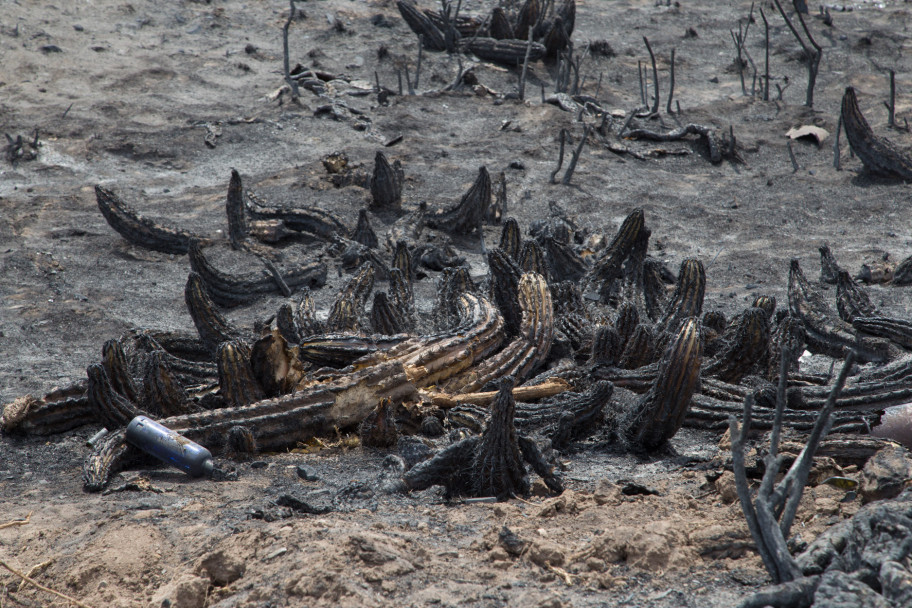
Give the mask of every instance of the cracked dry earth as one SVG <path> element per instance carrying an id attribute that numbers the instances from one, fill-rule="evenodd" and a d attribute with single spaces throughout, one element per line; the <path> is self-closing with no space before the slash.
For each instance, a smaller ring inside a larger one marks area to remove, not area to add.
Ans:
<path id="1" fill-rule="evenodd" d="M 815 18 L 808 21 L 824 49 L 814 111 L 803 107 L 805 74 L 797 44 L 770 6 L 772 75 L 785 92 L 773 103 L 742 95 L 729 33 L 748 13 L 751 3 L 578 2 L 575 45 L 606 39 L 614 54 L 591 55 L 583 61 L 584 93 L 597 96 L 604 107 L 628 111 L 640 104 L 636 62 L 648 60 L 641 36 L 647 36 L 658 56 L 662 95 L 666 95 L 670 49 L 676 48 L 675 98 L 681 103 L 680 121 L 734 130 L 744 162 L 713 165 L 698 140 L 666 144 L 594 138 L 584 151 L 570 186 L 549 185 L 562 127 L 577 141 L 583 130 L 574 115 L 540 101 L 539 89 L 553 90 L 557 70 L 539 62 L 530 66 L 527 103 L 502 98 L 517 87 L 518 71 L 464 57 L 481 86 L 455 93 L 392 97 L 382 106 L 372 92 L 375 74 L 382 86 L 396 90 L 396 65 L 415 67 L 418 42 L 389 1 L 312 0 L 301 4 L 289 37 L 291 61 L 337 76 L 320 96 L 304 89 L 298 104 L 275 92 L 282 86 L 281 30 L 289 11 L 283 2 L 101 0 L 54 4 L 9 0 L 0 5 L 0 130 L 27 139 L 38 129 L 38 158 L 0 165 L 0 404 L 80 379 L 106 340 L 138 326 L 192 330 L 183 302 L 187 258 L 137 249 L 112 232 L 98 211 L 92 187 L 104 184 L 150 218 L 215 237 L 225 236 L 224 198 L 231 167 L 271 201 L 321 206 L 351 226 L 370 197 L 363 180 L 378 149 L 404 165 L 406 208 L 449 205 L 465 191 L 481 165 L 506 174 L 509 211 L 523 226 L 545 215 L 553 200 L 593 231 L 611 235 L 633 207 L 643 207 L 652 235 L 651 252 L 674 269 L 683 258 L 698 257 L 708 266 L 705 309 L 736 313 L 761 292 L 784 300 L 790 258 L 816 269 L 818 245 L 826 243 L 850 270 L 885 257 L 897 261 L 912 253 L 907 184 L 869 176 L 843 146 L 843 171 L 832 169 L 832 145 L 843 89 L 852 85 L 874 130 L 886 133 L 887 71 L 896 69 L 898 122 L 912 112 L 907 32 L 912 15 L 902 2 L 848 4 L 852 11 L 832 11 L 832 27 Z M 85 427 L 58 437 L 0 437 L 0 520 L 29 520 L 0 530 L 0 559 L 42 583 L 94 606 L 332 606 L 731 606 L 768 582 L 717 458 L 719 435 L 685 428 L 671 441 L 679 456 L 618 456 L 587 447 L 562 455 L 566 492 L 558 498 L 533 497 L 499 504 L 447 504 L 436 489 L 404 496 L 374 491 L 385 453 L 351 446 L 344 438 L 239 464 L 237 483 L 194 481 L 162 468 L 126 472 L 113 481 L 110 494 L 83 494 L 79 472 L 94 428 Z M 795 528 L 806 542 L 859 509 L 841 490 L 820 484 L 807 489 Z M 453 56 L 425 51 L 418 93 L 442 88 L 453 81 L 459 65 Z M 0 605 L 70 605 L 0 572 Z M 874 285 L 870 292 L 881 310 L 903 317 L 912 299 L 909 288 Z M 789 159 L 784 132 L 807 123 L 831 132 L 823 145 L 794 141 L 797 172 Z M 280 300 L 273 296 L 226 313 L 245 327 L 275 312 Z M 348 155 L 355 179 L 335 184 L 320 160 L 335 151 Z M 477 277 L 487 271 L 477 238 L 451 240 Z M 333 266 L 326 286 L 314 293 L 322 314 L 347 277 Z M 304 496 L 321 514 L 304 514 L 279 505 L 282 495 Z M 418 283 L 419 308 L 430 310 L 434 276 Z M 747 43 L 754 60 L 763 56 L 762 31 L 754 24 Z M 646 125 L 658 131 L 677 127 L 676 118 L 667 115 Z M 470 0 L 462 10 L 481 15 L 491 3 Z M 905 146 L 910 135 L 894 130 L 888 136 Z M 297 466 L 306 466 L 315 482 L 300 479 Z M 500 229 L 486 227 L 489 244 Z"/>

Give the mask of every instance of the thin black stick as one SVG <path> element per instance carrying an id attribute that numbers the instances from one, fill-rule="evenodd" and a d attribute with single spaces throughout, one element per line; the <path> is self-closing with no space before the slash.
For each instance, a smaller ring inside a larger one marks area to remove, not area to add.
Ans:
<path id="1" fill-rule="evenodd" d="M 417 89 L 419 88 L 419 82 L 422 63 L 424 36 L 420 34 L 418 37 L 419 41 L 418 56 L 414 84 L 414 88 Z"/>
<path id="2" fill-rule="evenodd" d="M 640 88 L 641 100 L 642 105 L 648 107 L 645 90 L 644 79 L 642 68 L 642 62 L 638 59 L 638 75 Z"/>
<path id="3" fill-rule="evenodd" d="M 659 111 L 660 99 L 660 94 L 657 67 L 655 56 L 647 37 L 643 36 L 643 39 L 649 53 L 651 59 L 653 75 L 654 101 L 651 112 L 656 115 Z"/>
<path id="4" fill-rule="evenodd" d="M 782 423 L 782 419 L 786 403 L 786 386 L 791 354 L 788 348 L 783 348 L 781 353 L 779 383 L 778 381 L 776 400 L 776 408 L 770 442 L 770 447 L 769 454 L 773 457 L 777 456 Z"/>
<path id="5" fill-rule="evenodd" d="M 403 66 L 407 86 L 409 95 L 415 96 L 416 92 L 410 79 L 410 75 L 407 64 Z"/>
<path id="6" fill-rule="evenodd" d="M 528 65 L 533 39 L 533 31 L 530 27 L 527 43 L 519 85 L 519 99 L 524 102 L 525 81 L 526 81 Z"/>
<path id="7" fill-rule="evenodd" d="M 569 185 L 574 171 L 584 146 L 586 144 L 590 131 L 590 127 L 588 124 L 585 128 L 582 138 L 577 147 L 572 154 L 570 162 L 561 183 L 564 185 Z"/>
<path id="8" fill-rule="evenodd" d="M 840 136 L 842 129 L 842 116 L 840 112 L 840 114 L 834 144 L 834 167 L 837 171 L 841 171 L 840 156 Z"/>
<path id="9" fill-rule="evenodd" d="M 812 37 L 808 28 L 800 11 L 796 10 L 796 14 L 809 41 L 814 49 L 809 48 L 783 9 L 779 0 L 774 0 L 775 5 L 791 31 L 800 44 L 808 59 L 808 83 L 805 106 L 813 107 L 813 101 L 814 89 L 819 66 L 822 56 L 822 49 Z"/>
<path id="10" fill-rule="evenodd" d="M 667 114 L 672 114 L 672 99 L 674 94 L 675 76 L 675 50 L 674 47 L 671 51 L 670 76 L 670 82 L 669 95 L 666 107 Z"/>
<path id="11" fill-rule="evenodd" d="M 639 111 L 639 108 L 635 108 L 635 109 L 631 111 L 630 115 L 627 119 L 618 133 L 618 138 L 620 138 L 627 129 L 638 111 Z"/>
<path id="12" fill-rule="evenodd" d="M 73 103 L 71 103 L 66 109 L 62 115 L 61 118 L 61 120 L 66 118 L 71 108 L 73 107 Z"/>
<path id="13" fill-rule="evenodd" d="M 293 98 L 297 98 L 300 94 L 297 82 L 291 78 L 290 71 L 290 64 L 288 38 L 290 26 L 295 16 L 296 12 L 295 0 L 290 0 L 290 11 L 288 19 L 283 27 L 283 66 L 285 82 L 289 85 Z"/>
<path id="14" fill-rule="evenodd" d="M 739 33 L 735 34 L 733 30 L 730 30 L 730 34 L 735 45 L 737 54 L 736 58 L 738 65 L 738 69 L 741 85 L 743 95 L 747 95 L 744 77 L 744 62 L 742 58 L 743 40 L 741 30 L 741 26 L 739 23 Z"/>
<path id="15" fill-rule="evenodd" d="M 888 108 L 889 112 L 888 119 L 888 125 L 891 129 L 895 127 L 895 71 L 891 69 L 890 72 L 890 100 Z"/>
<path id="16" fill-rule="evenodd" d="M 557 183 L 555 177 L 562 167 L 564 157 L 565 141 L 566 136 L 567 137 L 568 133 L 566 129 L 561 129 L 560 134 L 560 143 L 559 156 L 558 163 L 556 169 L 552 173 L 549 180 L 551 184 Z"/>
<path id="17" fill-rule="evenodd" d="M 396 74 L 397 72 L 398 88 L 398 92 L 399 96 L 403 96 L 403 87 L 401 70 L 397 68 Z"/>
<path id="18" fill-rule="evenodd" d="M 788 140 L 787 144 L 787 148 L 793 168 L 793 173 L 798 172 L 800 168 L 794 153 L 792 146 L 792 142 Z"/>
<path id="19" fill-rule="evenodd" d="M 769 25 L 762 7 L 761 5 L 760 12 L 764 24 L 765 30 L 765 67 L 763 97 L 763 101 L 769 101 L 770 84 L 769 69 Z"/>

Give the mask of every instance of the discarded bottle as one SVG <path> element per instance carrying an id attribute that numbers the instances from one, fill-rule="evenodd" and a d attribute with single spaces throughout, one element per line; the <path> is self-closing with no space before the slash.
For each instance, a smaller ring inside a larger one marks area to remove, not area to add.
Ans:
<path id="1" fill-rule="evenodd" d="M 126 440 L 133 445 L 156 457 L 166 463 L 182 470 L 194 477 L 199 477 L 205 475 L 211 475 L 215 467 L 211 453 L 205 448 L 158 423 L 144 416 L 137 416 L 129 424 L 126 431 Z"/>

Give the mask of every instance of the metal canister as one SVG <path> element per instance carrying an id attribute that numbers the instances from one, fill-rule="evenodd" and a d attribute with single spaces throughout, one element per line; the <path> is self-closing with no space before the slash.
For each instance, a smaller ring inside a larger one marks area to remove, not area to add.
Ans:
<path id="1" fill-rule="evenodd" d="M 126 438 L 128 442 L 168 464 L 184 471 L 193 477 L 197 477 L 210 474 L 214 468 L 214 464 L 211 453 L 205 448 L 170 429 L 144 416 L 138 416 L 129 423 L 126 432 Z"/>

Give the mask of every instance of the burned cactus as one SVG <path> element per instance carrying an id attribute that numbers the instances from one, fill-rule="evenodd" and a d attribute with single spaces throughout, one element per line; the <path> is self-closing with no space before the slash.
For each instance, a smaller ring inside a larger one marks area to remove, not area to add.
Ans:
<path id="1" fill-rule="evenodd" d="M 632 424 L 628 427 L 627 436 L 636 445 L 647 450 L 657 449 L 674 436 L 682 425 L 693 394 L 699 382 L 702 353 L 701 325 L 698 318 L 691 317 L 682 324 L 675 338 L 659 362 L 656 380 L 652 387 L 637 404 Z"/>
<path id="2" fill-rule="evenodd" d="M 387 210 L 400 211 L 402 206 L 402 185 L 404 178 L 404 173 L 398 160 L 391 166 L 383 152 L 376 152 L 374 171 L 370 181 L 370 189 L 372 197 L 371 207 L 378 210 Z"/>
<path id="3" fill-rule="evenodd" d="M 388 448 L 396 446 L 399 438 L 399 432 L 395 417 L 395 406 L 389 398 L 382 398 L 374 410 L 364 419 L 359 428 L 359 434 L 362 446 L 375 448 Z"/>
<path id="4" fill-rule="evenodd" d="M 439 211 L 426 219 L 428 226 L 460 234 L 469 234 L 476 231 L 480 231 L 488 208 L 491 203 L 491 182 L 489 173 L 483 165 L 479 170 L 477 179 L 455 207 L 445 211 Z"/>
<path id="5" fill-rule="evenodd" d="M 491 407 L 491 414 L 482 436 L 472 436 L 457 442 L 445 448 L 429 460 L 418 464 L 406 473 L 403 480 L 407 490 L 421 490 L 436 485 L 443 485 L 448 496 L 494 496 L 501 500 L 518 495 L 527 495 L 530 488 L 525 462 L 530 463 L 553 493 L 562 493 L 562 485 L 552 468 L 545 461 L 534 442 L 517 434 L 514 419 L 516 405 L 512 394 L 513 378 L 505 378 L 500 381 L 497 396 Z"/>

